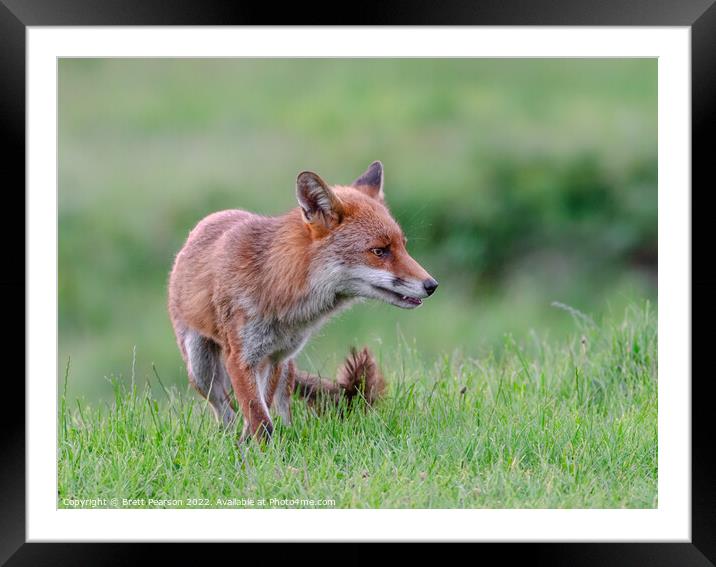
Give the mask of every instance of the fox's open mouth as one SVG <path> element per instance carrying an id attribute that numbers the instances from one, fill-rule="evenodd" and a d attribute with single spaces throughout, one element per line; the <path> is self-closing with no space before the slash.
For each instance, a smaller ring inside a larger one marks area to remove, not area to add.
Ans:
<path id="1" fill-rule="evenodd" d="M 412 308 L 420 306 L 422 304 L 422 300 L 419 298 L 411 296 L 401 294 L 385 288 L 373 285 L 373 287 L 378 290 L 392 297 L 393 303 L 399 306 L 408 308 Z"/>

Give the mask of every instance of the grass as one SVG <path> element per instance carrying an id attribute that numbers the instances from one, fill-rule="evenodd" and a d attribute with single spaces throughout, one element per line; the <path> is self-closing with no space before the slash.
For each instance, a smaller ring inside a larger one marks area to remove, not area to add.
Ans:
<path id="1" fill-rule="evenodd" d="M 400 350 L 380 361 L 390 385 L 388 396 L 372 409 L 362 404 L 342 418 L 334 407 L 318 415 L 297 399 L 293 402 L 294 420 L 289 428 L 278 422 L 273 440 L 264 446 L 252 442 L 239 449 L 235 432 L 221 432 L 205 403 L 188 389 L 165 388 L 158 372 L 139 385 L 135 375 L 128 381 L 113 377 L 114 402 L 96 406 L 60 395 L 58 507 L 74 507 L 69 499 L 108 499 L 98 507 L 241 507 L 248 504 L 230 499 L 254 499 L 248 505 L 269 507 L 412 508 L 651 508 L 657 506 L 657 315 L 648 302 L 619 314 L 601 317 L 597 322 L 564 305 L 564 317 L 573 317 L 574 331 L 568 340 L 553 340 L 531 333 L 519 341 L 507 335 L 502 348 L 471 358 L 456 353 L 425 361 L 413 345 L 402 343 Z M 149 503 L 150 498 L 176 501 Z M 123 505 L 122 498 L 138 500 Z"/>

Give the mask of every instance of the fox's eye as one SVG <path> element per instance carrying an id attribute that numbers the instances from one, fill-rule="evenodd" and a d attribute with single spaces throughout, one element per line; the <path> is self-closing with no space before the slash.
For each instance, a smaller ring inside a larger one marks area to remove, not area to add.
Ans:
<path id="1" fill-rule="evenodd" d="M 378 257 L 382 257 L 386 254 L 387 250 L 386 248 L 375 248 L 371 249 L 371 252 Z"/>

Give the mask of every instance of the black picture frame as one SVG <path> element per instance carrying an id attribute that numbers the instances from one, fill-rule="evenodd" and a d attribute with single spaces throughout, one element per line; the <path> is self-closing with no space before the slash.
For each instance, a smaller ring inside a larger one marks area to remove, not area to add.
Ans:
<path id="1" fill-rule="evenodd" d="M 698 306 L 692 324 L 692 354 L 708 352 L 714 333 L 707 324 L 716 317 L 716 276 L 710 275 L 707 261 L 702 268 L 693 261 L 699 251 L 707 255 L 712 243 L 704 223 L 696 223 L 696 216 L 710 213 L 703 200 L 714 189 L 707 179 L 713 159 L 708 141 L 716 140 L 716 0 L 532 0 L 525 2 L 502 0 L 428 2 L 421 0 L 387 3 L 369 2 L 307 6 L 303 3 L 281 6 L 213 1 L 200 2 L 149 0 L 0 0 L 0 139 L 6 142 L 2 156 L 4 205 L 8 213 L 4 226 L 18 235 L 18 228 L 9 228 L 25 207 L 24 191 L 25 181 L 25 80 L 26 30 L 27 26 L 144 25 L 345 25 L 465 25 L 686 26 L 691 28 L 692 84 L 692 303 Z M 511 562 L 557 565 L 713 565 L 716 561 L 716 468 L 712 457 L 716 428 L 710 409 L 709 384 L 712 378 L 708 370 L 697 374 L 692 355 L 692 538 L 690 543 L 596 543 L 482 544 L 479 557 L 490 551 Z M 25 430 L 23 381 L 9 379 L 24 370 L 24 360 L 17 356 L 17 373 L 5 367 L 4 396 L 6 403 L 2 416 L 0 471 L 0 563 L 8 565 L 122 565 L 153 559 L 184 564 L 189 558 L 186 547 L 144 544 L 25 543 Z M 25 312 L 25 251 L 16 245 L 2 247 L 6 269 L 0 274 L 0 288 L 5 295 L 6 330 L 12 326 L 11 340 L 19 342 L 20 333 L 14 324 Z M 352 550 L 298 552 L 297 558 L 357 563 L 373 561 L 376 553 L 355 542 Z M 240 562 L 271 558 L 265 546 L 242 544 Z M 702 331 L 696 332 L 695 320 L 706 322 Z M 353 9 L 350 23 L 345 17 Z M 55 382 L 48 377 L 48 388 Z M 233 555 L 234 546 L 226 550 Z"/>

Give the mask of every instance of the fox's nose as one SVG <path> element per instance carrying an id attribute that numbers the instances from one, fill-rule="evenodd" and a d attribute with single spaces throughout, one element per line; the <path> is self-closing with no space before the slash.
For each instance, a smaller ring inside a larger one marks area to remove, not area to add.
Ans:
<path id="1" fill-rule="evenodd" d="M 438 282 L 431 278 L 427 278 L 429 279 L 424 280 L 423 285 L 425 290 L 428 295 L 428 296 L 432 295 L 437 288 L 438 286 Z"/>

